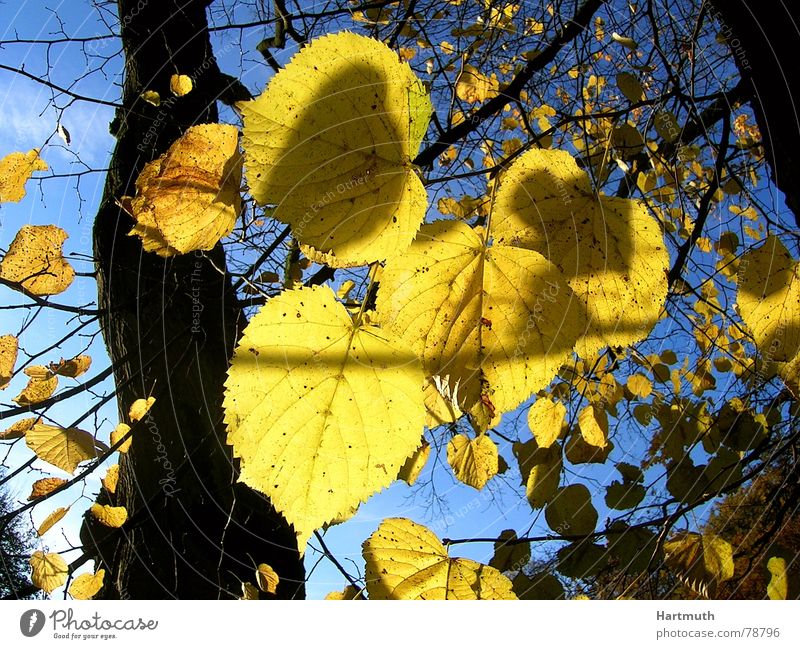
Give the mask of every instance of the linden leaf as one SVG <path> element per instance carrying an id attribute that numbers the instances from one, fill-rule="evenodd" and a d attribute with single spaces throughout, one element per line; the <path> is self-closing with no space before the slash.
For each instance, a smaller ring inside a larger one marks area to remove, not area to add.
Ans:
<path id="1" fill-rule="evenodd" d="M 630 73 L 624 72 L 616 75 L 616 84 L 622 93 L 630 102 L 635 103 L 641 102 L 644 94 L 641 84 L 636 76 Z"/>
<path id="2" fill-rule="evenodd" d="M 0 160 L 0 203 L 11 202 L 18 202 L 26 195 L 25 184 L 35 171 L 48 171 L 48 165 L 40 158 L 38 149 L 33 149 L 26 153 L 18 152 L 11 153 Z"/>
<path id="3" fill-rule="evenodd" d="M 406 482 L 409 486 L 413 486 L 417 480 L 427 461 L 431 451 L 431 445 L 423 438 L 422 443 L 416 451 L 408 458 L 398 474 L 398 479 Z"/>
<path id="4" fill-rule="evenodd" d="M 224 400 L 228 439 L 241 463 L 241 481 L 268 495 L 272 503 L 295 528 L 301 549 L 314 530 L 391 483 L 407 459 L 418 447 L 424 424 L 423 375 L 418 360 L 405 344 L 373 325 L 355 323 L 329 287 L 313 287 L 286 291 L 268 301 L 246 327 L 229 369 Z"/>
<path id="5" fill-rule="evenodd" d="M 259 204 L 275 204 L 274 217 L 292 226 L 297 241 L 319 252 L 330 266 L 362 265 L 397 254 L 409 245 L 423 219 L 427 206 L 427 193 L 411 165 L 426 131 L 432 108 L 427 94 L 407 63 L 400 63 L 396 53 L 379 41 L 345 32 L 321 37 L 302 49 L 270 82 L 265 92 L 255 100 L 238 104 L 242 112 L 246 176 L 252 194 Z"/>
<path id="6" fill-rule="evenodd" d="M 37 423 L 25 433 L 26 444 L 40 459 L 69 473 L 73 473 L 79 464 L 86 460 L 93 459 L 97 456 L 96 447 L 96 441 L 90 433 L 76 428 L 66 429 L 42 423 Z"/>
<path id="7" fill-rule="evenodd" d="M 545 511 L 545 516 L 548 526 L 554 531 L 564 536 L 585 536 L 594 532 L 598 519 L 598 515 L 591 501 L 591 495 L 587 487 L 582 484 L 575 484 L 560 488 L 548 505 Z"/>
<path id="8" fill-rule="evenodd" d="M 646 494 L 646 489 L 643 485 L 633 484 L 626 484 L 614 481 L 606 489 L 605 503 L 609 508 L 623 511 L 632 509 L 638 505 L 644 498 Z"/>
<path id="9" fill-rule="evenodd" d="M 119 464 L 114 464 L 108 468 L 105 476 L 100 480 L 103 487 L 108 493 L 113 494 L 115 493 L 119 477 Z"/>
<path id="10" fill-rule="evenodd" d="M 27 225 L 22 227 L 16 235 L 0 265 L 0 278 L 12 282 L 18 283 L 26 290 L 33 294 L 43 296 L 61 293 L 70 285 L 74 277 L 74 268 L 63 258 L 62 247 L 67 235 L 64 230 L 54 225 L 38 226 Z"/>
<path id="11" fill-rule="evenodd" d="M 60 359 L 59 363 L 50 363 L 49 370 L 54 374 L 70 378 L 76 378 L 86 372 L 89 368 L 91 364 L 91 357 L 87 355 L 79 355 L 69 360 Z"/>
<path id="12" fill-rule="evenodd" d="M 788 570 L 787 561 L 783 558 L 776 556 L 768 558 L 767 565 L 767 569 L 770 574 L 770 580 L 767 586 L 767 593 L 770 600 L 783 600 L 788 599 Z"/>
<path id="13" fill-rule="evenodd" d="M 18 350 L 18 340 L 16 336 L 10 335 L 0 336 L 0 390 L 5 389 L 8 385 L 11 379 L 16 362 Z"/>
<path id="14" fill-rule="evenodd" d="M 182 97 L 192 91 L 193 87 L 193 82 L 190 76 L 179 74 L 171 75 L 169 84 L 170 90 L 175 96 Z"/>
<path id="15" fill-rule="evenodd" d="M 128 416 L 131 422 L 136 422 L 142 419 L 147 414 L 154 404 L 156 400 L 152 396 L 145 399 L 136 399 L 129 408 Z"/>
<path id="16" fill-rule="evenodd" d="M 485 435 L 481 435 L 473 440 L 464 435 L 458 434 L 451 439 L 447 447 L 447 460 L 458 480 L 478 490 L 482 489 L 491 478 L 498 473 L 498 452 L 496 444 Z"/>
<path id="17" fill-rule="evenodd" d="M 56 375 L 49 374 L 43 377 L 35 376 L 30 377 L 27 385 L 20 394 L 12 400 L 21 406 L 31 406 L 46 400 L 53 395 L 58 385 L 58 379 Z"/>
<path id="18" fill-rule="evenodd" d="M 110 434 L 110 445 L 114 446 L 127 436 L 131 429 L 130 426 L 124 423 L 120 423 Z M 120 453 L 126 453 L 130 448 L 132 441 L 132 435 L 127 440 L 120 445 L 116 450 Z M 137 400 L 141 402 L 145 400 Z"/>
<path id="19" fill-rule="evenodd" d="M 146 102 L 154 106 L 160 106 L 161 102 L 160 94 L 156 91 L 148 90 L 141 93 L 140 97 Z"/>
<path id="20" fill-rule="evenodd" d="M 652 383 L 646 376 L 637 373 L 630 376 L 627 381 L 626 386 L 633 395 L 644 399 L 645 398 L 649 397 L 652 392 Z"/>
<path id="21" fill-rule="evenodd" d="M 325 600 L 364 600 L 365 598 L 361 594 L 360 590 L 351 585 L 347 585 L 342 591 L 334 591 L 325 595 Z"/>
<path id="22" fill-rule="evenodd" d="M 541 449 L 542 453 L 536 453 L 531 459 L 536 462 L 529 468 L 526 483 L 526 496 L 532 509 L 539 509 L 543 507 L 555 497 L 558 492 L 562 464 L 561 447 L 556 445 Z"/>
<path id="23" fill-rule="evenodd" d="M 448 392 L 461 408 L 470 413 L 480 429 L 486 430 L 496 416 L 511 410 L 551 381 L 569 354 L 585 323 L 581 309 L 559 271 L 538 253 L 513 246 L 487 246 L 481 232 L 462 222 L 439 221 L 423 226 L 409 249 L 386 262 L 377 299 L 378 319 L 410 344 L 422 361 L 426 374 L 440 377 Z"/>
<path id="24" fill-rule="evenodd" d="M 578 424 L 581 435 L 586 442 L 592 446 L 603 448 L 606 446 L 608 438 L 608 420 L 607 415 L 604 409 L 600 409 L 593 405 L 589 405 L 582 409 L 578 416 Z"/>
<path id="25" fill-rule="evenodd" d="M 531 556 L 531 548 L 529 542 L 521 543 L 516 542 L 518 538 L 515 531 L 509 529 L 501 532 L 498 538 L 494 543 L 494 554 L 489 563 L 490 566 L 495 568 L 501 572 L 518 572 L 530 562 Z"/>
<path id="26" fill-rule="evenodd" d="M 496 569 L 467 559 L 449 557 L 445 548 L 433 532 L 427 528 L 404 518 L 390 518 L 383 521 L 378 528 L 363 544 L 363 555 L 366 562 L 366 584 L 370 600 L 418 600 L 431 599 L 444 600 L 517 599 L 512 590 L 512 582 Z"/>
<path id="27" fill-rule="evenodd" d="M 454 422 L 463 415 L 457 403 L 445 397 L 439 390 L 435 379 L 430 379 L 426 381 L 424 389 L 424 398 L 426 409 L 426 420 L 425 425 L 429 428 L 434 428 L 440 425 Z"/>
<path id="28" fill-rule="evenodd" d="M 28 498 L 29 501 L 38 499 L 47 495 L 56 489 L 66 484 L 67 480 L 61 478 L 51 477 L 36 480 L 33 484 L 31 493 Z"/>
<path id="29" fill-rule="evenodd" d="M 242 582 L 242 597 L 238 598 L 241 600 L 258 600 L 260 597 L 258 588 L 249 582 Z"/>
<path id="30" fill-rule="evenodd" d="M 743 320 L 752 333 L 759 351 L 767 361 L 790 361 L 800 353 L 800 267 L 777 236 L 770 235 L 762 246 L 745 254 L 741 260 L 739 270 L 739 287 L 737 297 L 738 308 Z"/>
<path id="31" fill-rule="evenodd" d="M 93 503 L 89 510 L 91 514 L 97 521 L 106 526 L 114 528 L 122 527 L 127 520 L 128 516 L 126 508 L 121 506 L 117 507 Z"/>
<path id="32" fill-rule="evenodd" d="M 589 326 L 577 343 L 576 350 L 581 357 L 589 358 L 604 346 L 627 346 L 645 338 L 658 320 L 667 294 L 666 272 L 670 264 L 658 222 L 649 214 L 643 202 L 593 194 L 587 173 L 580 169 L 568 152 L 555 150 L 533 149 L 518 158 L 505 174 L 496 198 L 491 233 L 502 243 L 517 245 L 538 251 L 553 262 L 566 276 L 572 289 L 583 305 L 590 320 Z"/>
<path id="33" fill-rule="evenodd" d="M 76 577 L 72 582 L 67 592 L 76 600 L 90 600 L 99 592 L 103 585 L 105 574 L 105 570 L 101 568 L 95 574 L 89 573 L 84 573 Z"/>
<path id="34" fill-rule="evenodd" d="M 499 88 L 499 83 L 496 77 L 488 77 L 471 65 L 464 65 L 463 69 L 457 80 L 455 90 L 459 99 L 471 104 L 481 103 L 498 95 Z"/>
<path id="35" fill-rule="evenodd" d="M 275 594 L 280 580 L 279 576 L 269 564 L 263 563 L 258 565 L 256 572 L 256 583 L 261 591 L 271 594 Z"/>
<path id="36" fill-rule="evenodd" d="M 32 569 L 31 580 L 33 585 L 49 593 L 65 584 L 68 576 L 68 567 L 64 559 L 58 553 L 45 553 L 41 551 L 35 551 L 31 556 L 29 560 Z"/>
<path id="37" fill-rule="evenodd" d="M 155 160 L 147 163 L 136 181 L 136 196 L 120 202 L 137 222 L 129 234 L 139 236 L 145 250 L 164 256 L 171 256 L 197 250 L 210 250 L 224 237 L 232 231 L 241 209 L 240 195 L 242 160 L 238 147 L 238 132 L 235 126 L 223 124 L 202 124 L 191 127 L 169 147 L 166 153 Z"/>
<path id="38" fill-rule="evenodd" d="M 566 409 L 563 404 L 548 398 L 539 398 L 531 407 L 528 412 L 528 425 L 535 439 L 540 447 L 549 447 L 558 439 L 566 416 Z"/>
<path id="39" fill-rule="evenodd" d="M 683 532 L 675 536 L 672 540 L 665 542 L 663 547 L 666 564 L 686 586 L 704 597 L 714 599 L 719 585 L 733 577 L 734 571 L 733 551 L 731 545 L 723 539 L 717 536 Z"/>
<path id="40" fill-rule="evenodd" d="M 35 416 L 31 418 L 25 418 L 18 421 L 5 430 L 0 432 L 0 439 L 2 441 L 19 439 L 25 435 L 27 431 L 31 429 L 38 420 Z"/>
<path id="41" fill-rule="evenodd" d="M 59 507 L 45 518 L 36 530 L 38 536 L 42 536 L 61 520 L 62 520 L 69 510 L 69 507 Z"/>

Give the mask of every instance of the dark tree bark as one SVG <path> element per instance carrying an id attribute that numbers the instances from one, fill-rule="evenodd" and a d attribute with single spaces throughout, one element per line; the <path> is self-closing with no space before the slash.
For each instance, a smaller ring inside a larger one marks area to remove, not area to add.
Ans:
<path id="1" fill-rule="evenodd" d="M 109 571 L 104 596 L 111 598 L 223 598 L 241 595 L 241 581 L 253 581 L 256 564 L 268 562 L 281 577 L 278 598 L 303 597 L 304 572 L 292 530 L 263 497 L 237 481 L 236 465 L 226 444 L 221 403 L 228 362 L 244 320 L 233 296 L 221 246 L 209 253 L 164 259 L 143 251 L 140 240 L 127 235 L 132 225 L 130 217 L 118 209 L 115 199 L 135 193 L 135 180 L 145 163 L 159 155 L 191 124 L 217 122 L 216 99 L 232 90 L 212 55 L 206 15 L 207 0 L 118 0 L 126 65 L 122 105 L 111 128 L 118 139 L 93 232 L 100 308 L 107 310 L 101 326 L 114 368 L 122 417 L 135 399 L 153 394 L 157 401 L 147 417 L 136 427 L 131 450 L 120 458 L 120 478 L 114 502 L 127 508 L 131 517 L 119 533 L 111 536 L 87 522 L 81 536 L 95 540 L 98 561 Z M 169 77 L 176 72 L 193 76 L 194 90 L 184 97 L 170 99 Z M 144 89 L 160 92 L 162 105 L 157 108 L 139 99 Z"/>
<path id="2" fill-rule="evenodd" d="M 714 0 L 710 4 L 714 16 L 720 23 L 743 81 L 763 139 L 767 159 L 775 184 L 785 194 L 787 206 L 794 212 L 796 222 L 800 227 L 800 67 L 797 63 L 797 53 L 800 46 L 800 11 L 796 3 L 785 0 Z"/>

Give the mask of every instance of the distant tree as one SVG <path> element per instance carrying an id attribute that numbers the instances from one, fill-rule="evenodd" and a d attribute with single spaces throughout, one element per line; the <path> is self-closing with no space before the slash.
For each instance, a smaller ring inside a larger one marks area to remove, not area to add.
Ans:
<path id="1" fill-rule="evenodd" d="M 27 587 L 29 583 L 30 566 L 27 559 L 35 546 L 36 535 L 24 517 L 15 517 L 10 524 L 0 529 L 0 597 L 16 596 L 18 592 Z M 16 506 L 9 494 L 6 486 L 1 486 L 0 491 L 0 517 L 14 510 Z"/>

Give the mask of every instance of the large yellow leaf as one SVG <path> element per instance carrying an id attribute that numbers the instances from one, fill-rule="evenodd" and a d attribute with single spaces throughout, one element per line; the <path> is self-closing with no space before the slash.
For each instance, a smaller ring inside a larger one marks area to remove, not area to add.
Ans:
<path id="1" fill-rule="evenodd" d="M 564 405 L 549 398 L 540 398 L 535 401 L 528 412 L 528 425 L 535 439 L 540 447 L 549 447 L 558 439 L 566 416 L 566 409 Z"/>
<path id="2" fill-rule="evenodd" d="M 498 472 L 499 465 L 497 445 L 484 434 L 472 439 L 462 434 L 458 434 L 451 439 L 447 447 L 447 460 L 458 480 L 479 490 Z"/>
<path id="3" fill-rule="evenodd" d="M 76 577 L 72 582 L 67 592 L 76 600 L 88 600 L 93 598 L 102 588 L 105 574 L 105 570 L 101 568 L 95 574 L 89 573 L 84 573 Z"/>
<path id="4" fill-rule="evenodd" d="M 563 271 L 576 295 L 580 298 L 590 319 L 590 326 L 575 348 L 582 358 L 588 358 L 605 346 L 626 346 L 645 338 L 658 320 L 667 292 L 666 272 L 669 266 L 669 259 L 658 224 L 640 201 L 594 195 L 587 174 L 579 168 L 569 152 L 555 150 L 533 149 L 517 159 L 504 176 L 495 202 L 492 229 L 493 236 L 502 242 L 527 247 L 540 252 Z"/>
<path id="5" fill-rule="evenodd" d="M 713 599 L 720 584 L 732 578 L 734 573 L 733 551 L 731 545 L 721 537 L 684 532 L 677 535 L 663 546 L 666 564 L 686 586 L 705 597 Z"/>
<path id="6" fill-rule="evenodd" d="M 800 353 L 800 267 L 777 236 L 769 236 L 761 247 L 747 253 L 742 257 L 739 268 L 739 285 L 737 300 L 740 315 L 751 331 L 761 354 L 767 361 L 790 361 Z"/>
<path id="7" fill-rule="evenodd" d="M 66 429 L 43 423 L 38 423 L 25 433 L 26 445 L 41 459 L 69 473 L 73 473 L 79 464 L 84 461 L 95 458 L 97 454 L 96 447 L 96 441 L 90 433 L 76 428 Z"/>
<path id="8" fill-rule="evenodd" d="M 253 101 L 238 104 L 244 117 L 244 142 L 246 174 L 251 193 L 259 203 L 275 204 L 274 217 L 292 226 L 298 240 L 326 256 L 326 261 L 335 266 L 358 265 L 383 259 L 408 247 L 427 210 L 427 193 L 411 165 L 427 128 L 432 105 L 423 87 L 407 64 L 399 61 L 396 53 L 377 40 L 345 32 L 319 38 L 301 50 L 271 81 L 266 91 Z"/>
<path id="9" fill-rule="evenodd" d="M 406 459 L 418 448 L 424 425 L 423 376 L 418 360 L 403 342 L 374 326 L 355 322 L 327 286 L 289 290 L 269 300 L 245 329 L 229 370 L 224 401 L 228 438 L 236 456 L 242 458 L 240 480 L 264 493 L 294 527 L 302 549 L 313 531 L 393 482 Z"/>
<path id="10" fill-rule="evenodd" d="M 440 221 L 423 226 L 410 249 L 388 261 L 382 275 L 377 304 L 379 319 L 409 343 L 422 360 L 427 375 L 440 377 L 461 408 L 469 412 L 484 431 L 496 415 L 512 410 L 534 392 L 546 386 L 569 355 L 577 338 L 585 329 L 584 312 L 560 272 L 539 253 L 512 246 L 486 246 L 483 231 L 455 221 Z"/>
<path id="11" fill-rule="evenodd" d="M 126 508 L 122 506 L 115 507 L 108 505 L 102 505 L 98 503 L 93 503 L 88 511 L 97 521 L 106 526 L 114 528 L 119 528 L 127 521 L 128 515 Z"/>
<path id="12" fill-rule="evenodd" d="M 137 222 L 130 234 L 141 237 L 144 249 L 166 257 L 196 250 L 209 250 L 232 231 L 241 209 L 240 187 L 241 183 L 242 161 L 238 146 L 238 131 L 234 126 L 222 124 L 202 124 L 191 127 L 159 158 L 146 164 L 136 182 L 136 197 L 125 197 L 121 203 Z"/>
<path id="13" fill-rule="evenodd" d="M 71 283 L 74 277 L 73 267 L 63 258 L 62 247 L 67 235 L 64 230 L 54 225 L 36 226 L 27 225 L 22 227 L 16 235 L 0 265 L 0 278 L 21 284 L 23 288 L 37 295 L 53 295 L 63 292 Z"/>
<path id="14" fill-rule="evenodd" d="M 18 202 L 26 195 L 25 184 L 35 171 L 48 171 L 48 165 L 40 158 L 38 149 L 32 149 L 26 153 L 18 152 L 11 153 L 0 160 L 0 203 L 9 202 Z"/>
<path id="15" fill-rule="evenodd" d="M 366 562 L 366 584 L 370 599 L 387 600 L 453 599 L 457 600 L 516 599 L 512 591 L 512 582 L 496 569 L 467 559 L 449 557 L 445 548 L 433 532 L 427 528 L 404 518 L 391 518 L 383 521 L 378 528 L 363 544 L 363 555 Z"/>
<path id="16" fill-rule="evenodd" d="M 48 372 L 46 375 L 30 375 L 28 383 L 21 393 L 12 400 L 22 406 L 28 406 L 40 403 L 51 397 L 57 388 L 58 384 L 58 377 Z M 31 369 L 27 368 L 26 372 Z"/>
<path id="17" fill-rule="evenodd" d="M 32 584 L 48 593 L 50 593 L 61 586 L 66 582 L 68 574 L 68 566 L 62 557 L 56 553 L 45 553 L 41 551 L 35 551 L 31 556 L 29 560 L 32 569 L 31 580 Z"/>
<path id="18" fill-rule="evenodd" d="M 10 335 L 0 336 L 0 390 L 5 389 L 11 380 L 18 353 L 18 341 L 16 336 Z"/>
<path id="19" fill-rule="evenodd" d="M 588 405 L 582 409 L 578 415 L 578 426 L 582 437 L 586 443 L 599 448 L 605 448 L 608 441 L 608 418 L 605 410 L 594 405 Z"/>

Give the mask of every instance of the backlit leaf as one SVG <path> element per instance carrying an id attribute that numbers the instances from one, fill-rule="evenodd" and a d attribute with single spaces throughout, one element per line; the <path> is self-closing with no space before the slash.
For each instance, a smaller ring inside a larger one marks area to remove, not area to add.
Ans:
<path id="1" fill-rule="evenodd" d="M 259 204 L 275 204 L 274 217 L 292 226 L 296 239 L 320 253 L 328 255 L 327 262 L 334 266 L 361 265 L 397 254 L 409 245 L 428 208 L 426 191 L 411 165 L 425 132 L 432 109 L 425 89 L 406 63 L 399 62 L 397 54 L 381 42 L 351 33 L 343 32 L 318 38 L 305 47 L 271 80 L 266 91 L 255 100 L 238 104 L 244 119 L 244 140 L 246 174 L 251 193 Z"/>
<path id="2" fill-rule="evenodd" d="M 342 591 L 334 591 L 326 595 L 325 600 L 364 600 L 365 598 L 361 595 L 361 591 L 351 585 L 347 585 Z"/>
<path id="3" fill-rule="evenodd" d="M 28 498 L 29 501 L 35 500 L 47 495 L 56 489 L 66 484 L 67 480 L 61 478 L 51 477 L 36 480 L 33 484 L 31 493 Z"/>
<path id="4" fill-rule="evenodd" d="M 561 446 L 557 445 L 544 448 L 534 456 L 535 463 L 530 466 L 526 483 L 526 498 L 533 509 L 539 509 L 543 507 L 554 498 L 558 491 L 562 466 Z"/>
<path id="5" fill-rule="evenodd" d="M 173 74 L 170 78 L 170 91 L 176 96 L 180 97 L 189 93 L 193 88 L 193 83 L 190 76 L 179 74 Z"/>
<path id="6" fill-rule="evenodd" d="M 455 89 L 458 98 L 470 104 L 481 103 L 498 95 L 499 85 L 498 80 L 494 77 L 487 76 L 471 65 L 465 65 L 458 78 Z"/>
<path id="7" fill-rule="evenodd" d="M 229 444 L 233 445 L 235 455 L 242 458 L 241 480 L 269 496 L 272 503 L 294 526 L 301 549 L 314 530 L 393 482 L 408 457 L 418 448 L 424 424 L 423 377 L 419 363 L 406 345 L 375 326 L 355 322 L 327 286 L 286 291 L 268 301 L 245 329 L 229 370 L 224 402 Z"/>
<path id="8" fill-rule="evenodd" d="M 62 519 L 69 512 L 69 507 L 59 507 L 46 517 L 36 529 L 38 536 L 42 536 Z"/>
<path id="9" fill-rule="evenodd" d="M 410 600 L 433 599 L 441 600 L 516 599 L 510 581 L 496 569 L 468 559 L 450 558 L 446 550 L 434 533 L 425 527 L 403 518 L 390 518 L 383 521 L 378 528 L 363 544 L 363 555 L 366 562 L 366 582 L 370 600 Z"/>
<path id="10" fill-rule="evenodd" d="M 79 355 L 71 359 L 58 361 L 60 363 L 51 363 L 48 367 L 53 374 L 70 378 L 76 378 L 86 372 L 89 368 L 91 364 L 91 357 L 87 355 Z"/>
<path id="11" fill-rule="evenodd" d="M 124 423 L 120 423 L 110 434 L 110 445 L 114 446 L 124 438 L 127 436 L 131 429 L 130 426 Z M 128 439 L 121 444 L 116 450 L 120 453 L 127 453 L 132 443 L 133 438 L 132 434 Z"/>
<path id="12" fill-rule="evenodd" d="M 26 418 L 19 420 L 3 431 L 0 431 L 0 440 L 6 441 L 7 440 L 14 440 L 25 436 L 26 432 L 31 429 L 38 420 L 35 416 L 30 418 Z"/>
<path id="13" fill-rule="evenodd" d="M 99 592 L 103 585 L 105 574 L 105 570 L 101 568 L 95 574 L 89 573 L 84 573 L 74 578 L 67 592 L 76 600 L 90 600 Z"/>
<path id="14" fill-rule="evenodd" d="M 105 476 L 101 479 L 101 483 L 104 489 L 111 494 L 115 494 L 119 476 L 119 464 L 114 464 L 108 468 Z"/>
<path id="15" fill-rule="evenodd" d="M 128 416 L 131 422 L 136 422 L 142 419 L 152 407 L 155 402 L 155 398 L 151 396 L 145 399 L 141 398 L 134 401 L 129 408 Z"/>
<path id="16" fill-rule="evenodd" d="M 606 446 L 608 438 L 608 419 L 605 411 L 593 405 L 589 405 L 582 409 L 578 415 L 578 424 L 581 435 L 586 442 L 592 446 L 602 448 Z"/>
<path id="17" fill-rule="evenodd" d="M 530 542 L 521 543 L 515 542 L 518 538 L 514 530 L 505 530 L 500 533 L 498 540 L 494 544 L 494 554 L 489 563 L 490 566 L 495 568 L 501 572 L 518 572 L 530 562 L 531 556 Z"/>
<path id="18" fill-rule="evenodd" d="M 770 580 L 767 586 L 767 594 L 770 600 L 783 600 L 788 598 L 788 567 L 785 559 L 774 555 L 767 560 L 767 568 L 770 574 Z"/>
<path id="19" fill-rule="evenodd" d="M 222 124 L 202 124 L 191 127 L 171 145 L 165 154 L 146 164 L 136 181 L 136 195 L 132 198 L 124 197 L 121 204 L 137 222 L 129 234 L 141 237 L 144 249 L 162 256 L 171 256 L 197 250 L 210 250 L 224 237 L 232 231 L 241 209 L 240 187 L 241 183 L 242 160 L 238 147 L 238 131 L 234 126 Z"/>
<path id="20" fill-rule="evenodd" d="M 66 429 L 43 423 L 38 423 L 25 433 L 26 444 L 39 458 L 69 473 L 73 473 L 79 464 L 85 460 L 94 459 L 97 455 L 95 438 L 89 433 L 77 428 Z"/>
<path id="21" fill-rule="evenodd" d="M 460 434 L 453 437 L 447 445 L 447 460 L 458 480 L 479 490 L 498 472 L 498 453 L 496 444 L 484 434 L 472 439 L 464 435 Z"/>
<path id="22" fill-rule="evenodd" d="M 26 195 L 25 184 L 35 171 L 48 171 L 48 165 L 40 158 L 38 149 L 32 149 L 26 153 L 18 152 L 11 153 L 0 160 L 0 203 L 11 202 L 18 202 Z"/>
<path id="23" fill-rule="evenodd" d="M 56 553 L 45 553 L 41 551 L 35 551 L 31 556 L 29 560 L 32 569 L 31 580 L 33 585 L 49 593 L 65 584 L 68 576 L 68 566 L 62 557 Z"/>
<path id="24" fill-rule="evenodd" d="M 16 336 L 10 335 L 0 336 L 0 390 L 5 389 L 11 380 L 18 353 L 18 341 Z"/>
<path id="25" fill-rule="evenodd" d="M 117 507 L 93 503 L 88 511 L 97 521 L 106 526 L 114 528 L 119 528 L 126 522 L 128 515 L 126 508 L 121 506 Z"/>
<path id="26" fill-rule="evenodd" d="M 261 591 L 274 595 L 280 580 L 279 576 L 269 564 L 263 563 L 258 565 L 256 572 L 256 583 Z"/>
<path id="27" fill-rule="evenodd" d="M 713 599 L 720 584 L 732 578 L 734 573 L 733 551 L 731 545 L 723 539 L 713 535 L 684 532 L 664 543 L 665 563 L 686 586 L 703 596 Z"/>
<path id="28" fill-rule="evenodd" d="M 57 376 L 51 374 L 44 377 L 31 376 L 26 386 L 20 394 L 12 400 L 21 406 L 28 406 L 43 402 L 52 396 L 58 386 L 58 380 Z"/>
<path id="29" fill-rule="evenodd" d="M 67 235 L 65 231 L 54 225 L 37 226 L 27 225 L 22 227 L 16 235 L 0 265 L 0 278 L 21 284 L 24 289 L 36 295 L 53 295 L 63 292 L 72 282 L 74 275 L 73 267 L 63 258 L 62 247 Z"/>
<path id="30" fill-rule="evenodd" d="M 548 398 L 540 398 L 535 401 L 528 412 L 528 425 L 539 446 L 547 447 L 553 444 L 559 437 L 566 414 L 566 407 L 561 403 Z"/>
<path id="31" fill-rule="evenodd" d="M 398 479 L 404 481 L 410 486 L 414 485 L 424 467 L 430 455 L 431 447 L 429 443 L 423 439 L 420 446 L 406 461 L 402 467 L 398 475 Z"/>
<path id="32" fill-rule="evenodd" d="M 593 533 L 598 519 L 598 515 L 591 501 L 591 495 L 587 487 L 582 484 L 575 484 L 560 488 L 556 494 L 549 503 L 545 511 L 545 516 L 548 526 L 555 532 L 563 536 L 583 536 Z"/>

